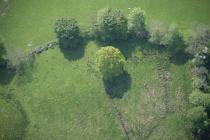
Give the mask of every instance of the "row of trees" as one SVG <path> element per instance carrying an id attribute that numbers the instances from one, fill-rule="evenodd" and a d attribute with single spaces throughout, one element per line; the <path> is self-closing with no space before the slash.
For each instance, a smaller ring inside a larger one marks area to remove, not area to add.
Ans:
<path id="1" fill-rule="evenodd" d="M 132 10 L 127 18 L 120 10 L 116 9 L 108 8 L 104 8 L 106 9 L 99 10 L 96 21 L 92 28 L 84 36 L 80 35 L 82 34 L 79 26 L 75 19 L 69 18 L 71 19 L 60 19 L 56 21 L 54 29 L 58 39 L 59 39 L 60 45 L 62 47 L 72 47 L 76 46 L 80 43 L 82 38 L 88 38 L 95 39 L 101 42 L 108 44 L 118 41 L 123 41 L 129 39 L 127 38 L 144 39 L 148 38 L 148 33 L 146 27 L 145 16 L 145 12 L 139 8 L 135 8 Z"/>
<path id="2" fill-rule="evenodd" d="M 83 40 L 87 38 L 96 40 L 101 43 L 110 44 L 117 42 L 125 41 L 129 39 L 138 40 L 145 40 L 149 39 L 150 42 L 156 45 L 162 46 L 166 46 L 168 48 L 180 48 L 184 46 L 183 36 L 182 34 L 176 25 L 166 26 L 161 25 L 163 24 L 155 23 L 147 25 L 146 21 L 145 12 L 140 8 L 135 8 L 131 9 L 129 14 L 127 18 L 119 9 L 108 8 L 104 8 L 106 9 L 99 10 L 97 16 L 95 23 L 91 29 L 87 33 L 83 33 L 80 28 L 78 23 L 75 19 L 69 18 L 71 19 L 60 19 L 56 21 L 55 26 L 55 32 L 59 41 L 61 48 L 74 48 L 78 47 Z M 96 63 L 99 69 L 102 73 L 105 79 L 111 79 L 116 76 L 122 73 L 124 63 L 125 63 L 124 57 L 118 49 L 117 49 L 110 46 L 106 48 L 102 48 L 97 54 Z"/>

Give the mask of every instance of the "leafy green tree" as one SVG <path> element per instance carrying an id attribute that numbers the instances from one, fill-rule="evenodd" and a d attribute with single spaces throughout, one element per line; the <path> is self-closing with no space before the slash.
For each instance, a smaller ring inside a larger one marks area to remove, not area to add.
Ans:
<path id="1" fill-rule="evenodd" d="M 196 135 L 200 135 L 204 133 L 207 129 L 208 128 L 210 123 L 209 122 L 207 113 L 205 112 L 205 108 L 201 106 L 197 106 L 199 107 L 195 107 L 189 110 L 187 116 L 188 119 L 191 125 L 192 132 Z"/>
<path id="2" fill-rule="evenodd" d="M 111 46 L 106 46 L 108 47 L 101 48 L 101 49 L 97 51 L 96 56 L 96 65 L 98 69 L 102 74 L 104 79 L 106 80 L 110 80 L 114 77 L 119 76 L 122 72 L 123 74 L 124 69 L 125 59 L 123 55 L 120 51 L 120 50 Z"/>
<path id="3" fill-rule="evenodd" d="M 59 38 L 60 47 L 65 48 L 73 47 L 77 47 L 81 41 L 80 30 L 80 28 L 76 20 L 72 18 L 68 19 L 67 19 L 61 18 L 63 19 L 58 19 L 55 24 L 55 32 L 57 36 L 58 40 Z"/>
<path id="4" fill-rule="evenodd" d="M 206 107 L 210 106 L 210 95 L 208 94 L 206 94 L 200 91 L 200 90 L 196 90 L 194 91 L 190 94 L 189 99 L 190 103 L 196 106 L 202 106 Z"/>
<path id="5" fill-rule="evenodd" d="M 107 8 L 106 8 L 99 11 L 97 17 L 97 22 L 95 27 L 96 33 L 96 35 L 100 41 L 107 43 L 110 43 L 114 41 L 118 41 L 126 39 L 127 31 L 127 19 L 121 11 L 117 9 Z"/>
<path id="6" fill-rule="evenodd" d="M 131 10 L 128 17 L 128 30 L 131 36 L 133 36 L 138 39 L 143 39 L 147 38 L 148 34 L 146 28 L 146 24 L 145 11 L 144 11 L 140 8 L 135 8 Z"/>

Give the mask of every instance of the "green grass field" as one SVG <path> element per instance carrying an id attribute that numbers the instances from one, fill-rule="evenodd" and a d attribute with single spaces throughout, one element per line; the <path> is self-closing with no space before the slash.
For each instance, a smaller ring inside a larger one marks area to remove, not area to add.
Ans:
<path id="1" fill-rule="evenodd" d="M 66 56 L 57 48 L 49 50 L 36 57 L 33 67 L 28 67 L 23 75 L 16 75 L 9 82 L 0 84 L 0 140 L 107 140 L 125 140 L 129 138 L 133 140 L 191 140 L 192 138 L 189 128 L 185 123 L 185 115 L 189 107 L 188 96 L 191 92 L 191 76 L 189 63 L 179 64 L 171 61 L 166 53 L 148 49 L 147 44 L 141 43 L 128 43 L 124 44 L 121 50 L 127 58 L 126 69 L 127 73 L 123 77 L 116 88 L 111 86 L 109 91 L 107 91 L 107 85 L 103 82 L 100 74 L 95 70 L 94 63 L 94 58 L 95 52 L 101 47 L 93 42 L 88 42 L 84 49 L 80 51 L 78 55 L 70 53 Z M 11 0 L 10 4 L 5 16 L 0 17 L 0 36 L 5 41 L 9 55 L 14 59 L 23 54 L 24 51 L 46 42 L 55 38 L 53 29 L 53 25 L 56 19 L 62 17 L 74 17 L 80 22 L 81 26 L 84 30 L 88 29 L 95 19 L 96 12 L 101 8 L 108 7 L 115 7 L 121 9 L 127 14 L 129 8 L 136 7 L 140 7 L 147 12 L 148 21 L 157 20 L 168 23 L 177 23 L 183 31 L 198 23 L 210 24 L 210 1 L 206 0 L 173 0 L 175 1 L 164 0 L 97 0 Z M 109 98 L 109 92 L 114 92 L 118 98 Z M 129 133 L 127 136 L 121 124 L 124 124 Z M 4 1 L 0 0 L 0 8 Z M 168 79 L 164 79 L 167 75 Z"/>

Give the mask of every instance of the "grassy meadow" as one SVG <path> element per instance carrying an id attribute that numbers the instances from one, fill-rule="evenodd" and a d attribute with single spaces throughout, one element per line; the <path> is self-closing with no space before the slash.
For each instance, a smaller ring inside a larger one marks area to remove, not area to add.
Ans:
<path id="1" fill-rule="evenodd" d="M 193 139 L 189 128 L 185 123 L 185 119 L 186 113 L 189 108 L 188 97 L 192 90 L 190 66 L 189 62 L 181 63 L 172 60 L 167 53 L 148 48 L 150 44 L 144 43 L 132 43 L 118 44 L 126 58 L 126 72 L 117 82 L 115 86 L 103 82 L 101 75 L 96 70 L 94 63 L 94 56 L 97 50 L 101 47 L 94 42 L 90 41 L 81 49 L 73 53 L 63 54 L 58 47 L 49 50 L 39 55 L 37 55 L 33 66 L 27 67 L 22 75 L 15 75 L 7 82 L 0 82 L 0 140 L 125 140 L 129 139 L 134 140 L 189 140 Z M 53 26 L 56 19 L 62 17 L 75 17 L 81 25 L 82 29 L 87 30 L 95 20 L 96 13 L 100 8 L 109 7 L 120 8 L 126 15 L 131 7 L 140 7 L 146 11 L 148 21 L 156 20 L 167 23 L 177 23 L 182 30 L 185 31 L 195 24 L 199 23 L 206 24 L 210 24 L 210 1 L 206 0 L 176 0 L 172 1 L 166 0 L 62 0 L 9 0 L 10 4 L 5 16 L 0 16 L 0 36 L 5 41 L 10 59 L 17 59 L 18 56 L 24 54 L 28 50 L 56 38 L 55 37 Z M 113 93 L 117 95 L 113 97 L 109 96 Z M 0 7 L 4 2 L 0 0 Z M 5 77 L 2 73 L 0 78 Z"/>

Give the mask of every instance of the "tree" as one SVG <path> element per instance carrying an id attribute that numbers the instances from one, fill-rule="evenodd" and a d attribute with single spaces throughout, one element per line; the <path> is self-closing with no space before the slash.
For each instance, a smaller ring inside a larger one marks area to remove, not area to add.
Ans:
<path id="1" fill-rule="evenodd" d="M 59 38 L 60 47 L 64 48 L 73 47 L 77 47 L 81 41 L 80 30 L 79 26 L 76 20 L 72 18 L 68 19 L 67 19 L 61 18 L 63 19 L 58 19 L 55 24 L 55 33 L 56 33 L 58 40 Z"/>
<path id="2" fill-rule="evenodd" d="M 119 76 L 124 70 L 125 59 L 123 55 L 120 51 L 120 50 L 111 46 L 106 46 L 108 47 L 101 48 L 98 52 L 97 50 L 96 57 L 96 65 L 98 69 L 102 74 L 104 79 L 107 80 L 111 80 L 113 76 L 114 77 Z"/>
<path id="3" fill-rule="evenodd" d="M 107 43 L 110 43 L 114 41 L 117 41 L 126 39 L 127 31 L 127 19 L 120 10 L 116 9 L 108 8 L 106 8 L 99 11 L 97 17 L 97 21 L 96 26 L 95 26 L 97 31 L 96 35 L 100 41 Z"/>
<path id="4" fill-rule="evenodd" d="M 210 106 L 210 95 L 208 94 L 206 94 L 200 91 L 200 90 L 196 90 L 194 91 L 190 94 L 189 99 L 190 103 L 194 105 L 195 106 L 202 106 L 206 107 Z"/>
<path id="5" fill-rule="evenodd" d="M 201 106 L 197 106 L 199 107 L 195 107 L 189 110 L 187 116 L 188 119 L 191 125 L 192 132 L 196 135 L 200 135 L 204 133 L 207 129 L 209 126 L 209 122 L 207 113 L 205 112 L 205 108 Z"/>
<path id="6" fill-rule="evenodd" d="M 131 36 L 133 36 L 138 39 L 143 39 L 147 38 L 148 34 L 146 28 L 146 24 L 145 11 L 144 11 L 140 8 L 135 8 L 131 10 L 128 17 L 128 30 Z"/>

